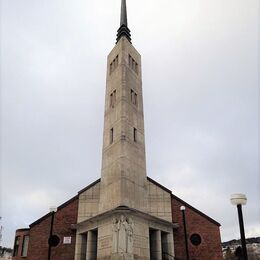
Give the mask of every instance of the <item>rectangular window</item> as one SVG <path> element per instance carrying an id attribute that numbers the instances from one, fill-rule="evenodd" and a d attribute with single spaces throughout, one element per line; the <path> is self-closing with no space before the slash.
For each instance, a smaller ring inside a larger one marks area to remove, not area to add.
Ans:
<path id="1" fill-rule="evenodd" d="M 23 257 L 27 257 L 28 248 L 29 240 L 29 235 L 25 235 L 27 236 L 24 236 L 23 241 L 22 251 L 22 255 Z"/>
<path id="2" fill-rule="evenodd" d="M 118 65 L 118 54 L 115 59 L 115 67 L 119 66 Z"/>
<path id="3" fill-rule="evenodd" d="M 134 97 L 134 92 L 131 88 L 131 103 L 133 103 Z"/>
<path id="4" fill-rule="evenodd" d="M 115 59 L 111 62 L 110 67 L 110 74 L 117 68 L 119 61 L 118 54 Z"/>
<path id="5" fill-rule="evenodd" d="M 133 128 L 133 136 L 134 142 L 137 142 L 137 129 L 135 128 Z"/>
<path id="6" fill-rule="evenodd" d="M 130 67 L 132 68 L 132 58 L 129 54 L 129 61 L 128 62 Z"/>
<path id="7" fill-rule="evenodd" d="M 135 71 L 138 75 L 138 65 L 135 61 Z"/>
<path id="8" fill-rule="evenodd" d="M 138 75 L 138 63 L 136 63 L 136 62 L 131 56 L 130 54 L 129 57 L 128 63 L 130 68 L 133 69 Z"/>
<path id="9" fill-rule="evenodd" d="M 116 102 L 116 90 L 114 90 L 113 93 L 113 106 L 115 106 Z"/>
<path id="10" fill-rule="evenodd" d="M 110 107 L 113 107 L 113 93 L 111 93 L 110 96 Z"/>
<path id="11" fill-rule="evenodd" d="M 114 90 L 110 95 L 110 107 L 114 108 L 113 107 L 115 106 L 116 100 L 116 90 Z"/>
<path id="12" fill-rule="evenodd" d="M 114 140 L 114 131 L 112 127 L 110 130 L 110 144 L 112 144 Z"/>
<path id="13" fill-rule="evenodd" d="M 135 92 L 134 102 L 135 100 L 135 105 L 137 105 L 137 94 Z"/>
<path id="14" fill-rule="evenodd" d="M 14 245 L 13 256 L 18 256 L 19 247 L 20 237 L 21 236 L 17 236 L 16 238 L 15 236 L 15 241 Z"/>
<path id="15" fill-rule="evenodd" d="M 131 88 L 131 103 L 135 105 L 137 105 L 137 95 Z"/>

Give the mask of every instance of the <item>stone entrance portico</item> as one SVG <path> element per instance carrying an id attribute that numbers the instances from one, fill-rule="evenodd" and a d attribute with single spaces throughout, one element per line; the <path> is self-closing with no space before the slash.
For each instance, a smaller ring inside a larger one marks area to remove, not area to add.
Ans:
<path id="1" fill-rule="evenodd" d="M 122 206 L 77 224 L 77 233 L 76 260 L 111 259 L 147 259 L 154 259 L 161 260 L 163 255 L 174 256 L 173 229 L 178 228 L 178 225 L 155 217 L 137 210 Z"/>

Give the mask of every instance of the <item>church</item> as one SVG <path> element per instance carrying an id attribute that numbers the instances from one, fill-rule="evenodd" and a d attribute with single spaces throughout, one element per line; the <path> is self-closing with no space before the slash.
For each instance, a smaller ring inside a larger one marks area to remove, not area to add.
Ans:
<path id="1" fill-rule="evenodd" d="M 13 260 L 43 260 L 47 259 L 58 260 L 103 260 L 107 259 L 116 260 L 158 260 L 169 259 L 218 260 L 223 259 L 222 255 L 219 223 L 173 194 L 170 190 L 148 177 L 146 170 L 144 125 L 143 106 L 141 56 L 132 44 L 131 35 L 127 22 L 126 0 L 122 0 L 120 26 L 117 32 L 116 44 L 107 57 L 107 69 L 103 139 L 101 178 L 95 181 L 80 191 L 71 199 L 34 222 L 27 228 L 16 230 L 13 255 Z"/>

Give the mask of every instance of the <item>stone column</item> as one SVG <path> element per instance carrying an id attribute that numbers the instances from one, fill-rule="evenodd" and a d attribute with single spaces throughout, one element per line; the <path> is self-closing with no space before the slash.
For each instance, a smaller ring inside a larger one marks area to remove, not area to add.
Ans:
<path id="1" fill-rule="evenodd" d="M 174 242 L 173 233 L 168 233 L 167 238 L 168 249 L 168 253 L 172 256 L 175 256 L 174 247 Z"/>
<path id="2" fill-rule="evenodd" d="M 75 260 L 85 260 L 86 258 L 86 243 L 87 239 L 86 235 L 83 235 L 77 234 L 76 239 L 75 257 Z"/>
<path id="3" fill-rule="evenodd" d="M 87 247 L 86 260 L 96 260 L 97 258 L 97 232 L 93 231 L 88 231 L 87 238 Z"/>
<path id="4" fill-rule="evenodd" d="M 157 230 L 156 233 L 156 257 L 157 260 L 162 260 L 162 248 L 161 235 L 161 231 L 159 230 Z"/>
<path id="5" fill-rule="evenodd" d="M 151 231 L 150 232 L 150 260 L 161 260 L 162 258 L 162 248 L 161 235 L 161 231 L 159 230 L 153 230 Z"/>

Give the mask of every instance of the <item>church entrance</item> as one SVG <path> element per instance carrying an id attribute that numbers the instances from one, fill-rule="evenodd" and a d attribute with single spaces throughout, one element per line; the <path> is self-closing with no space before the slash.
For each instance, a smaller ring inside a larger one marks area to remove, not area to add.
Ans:
<path id="1" fill-rule="evenodd" d="M 150 228 L 149 231 L 149 238 L 150 256 L 150 260 L 172 260 L 175 258 L 172 254 L 172 249 L 173 245 L 171 245 L 172 239 L 170 239 L 171 234 L 163 231 Z"/>

